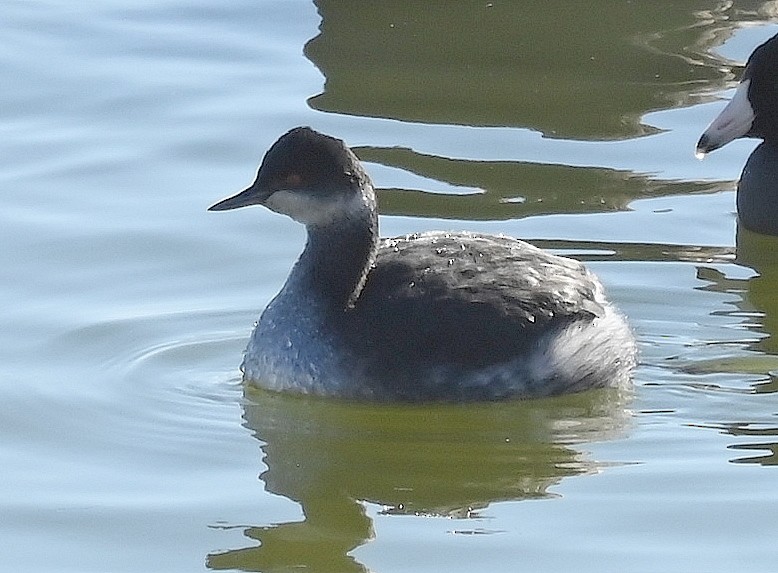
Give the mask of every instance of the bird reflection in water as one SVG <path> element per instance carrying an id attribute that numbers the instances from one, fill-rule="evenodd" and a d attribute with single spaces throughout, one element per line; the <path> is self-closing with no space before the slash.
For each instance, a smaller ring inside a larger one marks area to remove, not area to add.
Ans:
<path id="1" fill-rule="evenodd" d="M 363 572 L 369 570 L 350 553 L 376 536 L 366 506 L 378 506 L 381 515 L 438 517 L 478 521 L 491 503 L 552 497 L 550 489 L 564 478 L 597 472 L 601 465 L 575 449 L 575 444 L 612 439 L 624 433 L 628 418 L 626 406 L 629 396 L 612 388 L 550 399 L 482 404 L 377 405 L 284 395 L 246 388 L 244 423 L 261 443 L 267 470 L 259 476 L 268 491 L 301 504 L 303 521 L 248 527 L 243 534 L 260 545 L 208 555 L 207 566 L 213 570 L 276 571 L 305 567 L 318 571 Z M 479 524 L 453 527 L 455 533 L 489 533 Z"/>

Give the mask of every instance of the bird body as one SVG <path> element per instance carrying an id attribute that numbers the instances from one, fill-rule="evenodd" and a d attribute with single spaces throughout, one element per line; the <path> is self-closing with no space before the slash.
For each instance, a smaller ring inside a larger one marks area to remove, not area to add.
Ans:
<path id="1" fill-rule="evenodd" d="M 601 284 L 580 262 L 554 255 L 512 237 L 470 233 L 430 232 L 379 240 L 374 188 L 356 157 L 342 142 L 303 127 L 285 134 L 266 155 L 254 186 L 213 206 L 213 211 L 260 203 L 306 224 L 309 240 L 282 289 L 265 309 L 249 341 L 243 364 L 244 377 L 251 383 L 268 389 L 360 399 L 416 401 L 470 401 L 544 396 L 628 383 L 635 360 L 635 342 L 623 317 L 606 301 Z"/>

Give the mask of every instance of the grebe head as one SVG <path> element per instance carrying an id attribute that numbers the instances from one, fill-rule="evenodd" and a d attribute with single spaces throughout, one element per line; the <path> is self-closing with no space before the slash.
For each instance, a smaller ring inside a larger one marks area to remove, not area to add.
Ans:
<path id="1" fill-rule="evenodd" d="M 209 211 L 222 211 L 253 205 L 262 205 L 308 226 L 325 226 L 333 224 L 356 211 L 368 211 L 376 209 L 372 183 L 352 151 L 340 140 L 317 132 L 308 127 L 298 127 L 286 133 L 265 154 L 255 180 L 251 186 L 236 195 L 223 200 L 209 207 Z"/>

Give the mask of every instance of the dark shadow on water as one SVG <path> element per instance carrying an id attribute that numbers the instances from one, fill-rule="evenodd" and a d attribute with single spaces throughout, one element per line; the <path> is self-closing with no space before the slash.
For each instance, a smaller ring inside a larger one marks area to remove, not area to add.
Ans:
<path id="1" fill-rule="evenodd" d="M 778 425 L 774 424 L 770 426 L 742 423 L 738 424 L 729 424 L 721 428 L 731 435 L 739 437 L 755 437 L 765 439 L 771 439 L 772 441 L 747 442 L 730 445 L 731 450 L 748 454 L 731 460 L 734 464 L 756 464 L 764 466 L 778 466 L 778 441 L 774 441 L 778 435 Z"/>
<path id="2" fill-rule="evenodd" d="M 368 571 L 349 553 L 373 537 L 372 520 L 366 513 L 365 503 L 378 506 L 381 513 L 401 519 L 407 515 L 438 516 L 457 519 L 476 519 L 490 504 L 501 501 L 544 498 L 554 494 L 549 490 L 564 478 L 595 472 L 601 467 L 572 446 L 591 441 L 612 439 L 624 433 L 629 418 L 625 410 L 626 397 L 614 391 L 597 391 L 547 400 L 476 405 L 375 405 L 286 396 L 247 389 L 244 422 L 261 444 L 267 469 L 260 477 L 268 491 L 299 503 L 305 516 L 302 521 L 248 527 L 244 534 L 253 541 L 247 548 L 208 555 L 207 566 L 215 570 L 284 571 L 300 568 L 343 573 Z M 454 529 L 471 532 L 479 527 L 463 526 Z"/>

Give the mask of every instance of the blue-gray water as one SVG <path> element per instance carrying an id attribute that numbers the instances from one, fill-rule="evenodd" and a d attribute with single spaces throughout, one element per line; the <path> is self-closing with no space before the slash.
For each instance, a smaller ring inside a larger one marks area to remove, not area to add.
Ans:
<path id="1" fill-rule="evenodd" d="M 739 141 L 699 162 L 692 155 L 697 137 L 722 106 L 749 51 L 777 31 L 772 2 L 472 2 L 418 6 L 402 3 L 311 2 L 73 2 L 13 0 L 0 9 L 0 135 L 0 317 L 0 544 L 8 571 L 285 571 L 306 565 L 312 571 L 771 571 L 777 562 L 776 415 L 778 240 L 736 232 L 733 183 L 755 142 Z M 592 394 L 516 404 L 419 407 L 382 407 L 280 397 L 243 389 L 237 367 L 254 319 L 281 285 L 304 240 L 302 228 L 263 209 L 207 214 L 206 206 L 250 183 L 261 155 L 282 132 L 302 123 L 343 138 L 362 156 L 381 191 L 382 235 L 443 228 L 509 233 L 588 261 L 634 326 L 642 351 L 633 397 Z"/>

